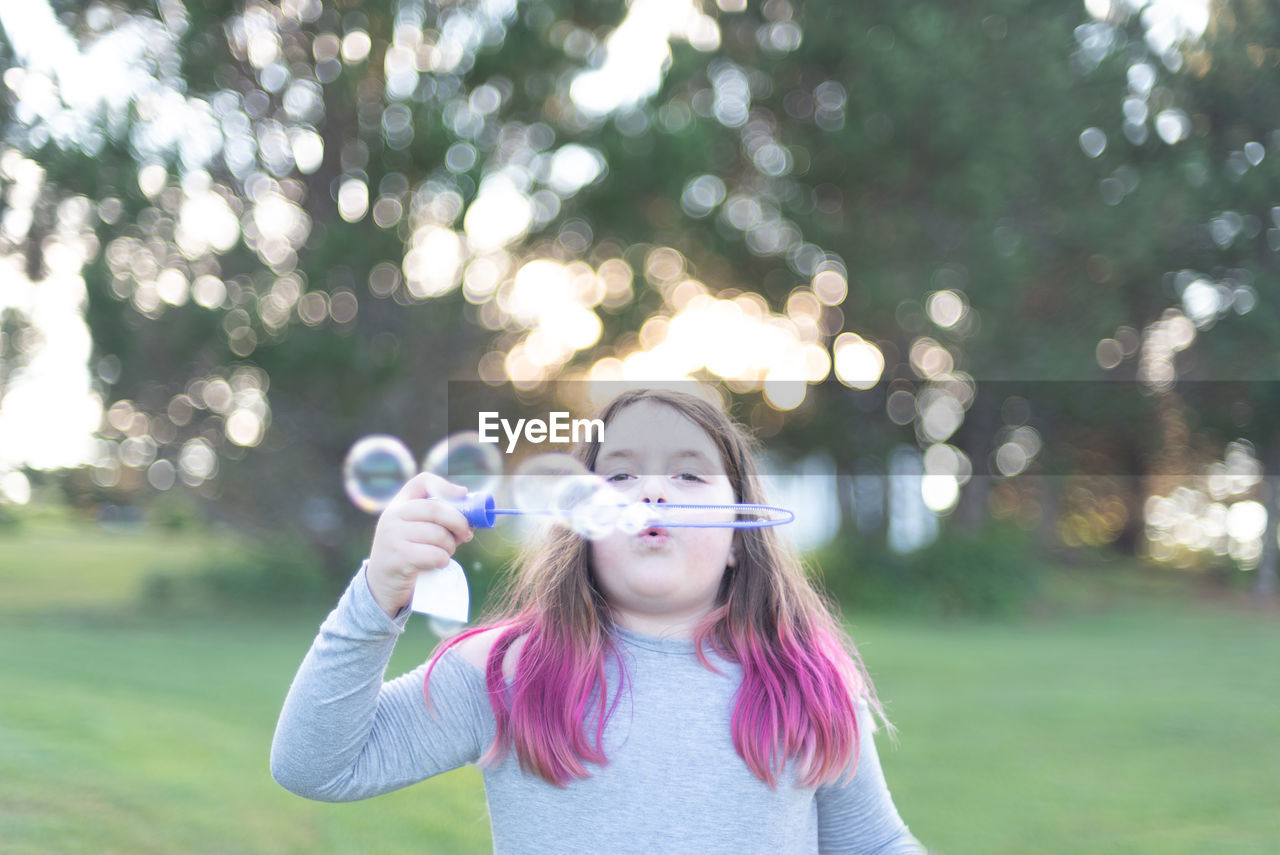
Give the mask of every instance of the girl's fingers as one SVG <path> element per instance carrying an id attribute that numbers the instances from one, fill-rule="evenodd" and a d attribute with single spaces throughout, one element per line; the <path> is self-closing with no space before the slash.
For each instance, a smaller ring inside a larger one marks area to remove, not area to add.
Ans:
<path id="1" fill-rule="evenodd" d="M 455 551 L 461 541 L 449 529 L 436 525 L 425 525 L 420 524 L 406 526 L 402 534 L 404 541 L 410 544 L 433 546 L 447 550 L 451 553 Z"/>
<path id="2" fill-rule="evenodd" d="M 466 498 L 467 492 L 465 488 L 430 473 L 420 473 L 405 484 L 383 513 L 406 521 L 436 523 L 450 530 L 459 543 L 469 541 L 472 536 L 471 528 L 463 514 L 450 501 Z"/>
<path id="3" fill-rule="evenodd" d="M 413 499 L 405 502 L 394 510 L 395 515 L 399 520 L 412 525 L 434 524 L 450 532 L 458 543 L 466 542 L 472 539 L 473 532 L 464 515 L 457 508 L 445 501 L 434 499 Z"/>
<path id="4" fill-rule="evenodd" d="M 459 499 L 465 497 L 467 492 L 465 487 L 448 481 L 435 474 L 423 472 L 410 479 L 401 489 L 391 504 L 398 504 L 403 501 L 435 497 L 447 499 Z"/>
<path id="5" fill-rule="evenodd" d="M 408 544 L 405 549 L 405 556 L 409 564 L 419 570 L 438 569 L 447 565 L 452 558 L 452 553 L 438 546 L 419 544 Z"/>
<path id="6" fill-rule="evenodd" d="M 430 473 L 421 473 L 408 481 L 384 511 L 378 523 L 370 556 L 370 578 L 389 581 L 394 577 L 405 579 L 416 571 L 434 569 L 446 566 L 459 544 L 471 540 L 474 534 L 462 513 L 449 502 L 466 496 L 466 489 Z M 402 583 L 394 582 L 397 590 Z"/>

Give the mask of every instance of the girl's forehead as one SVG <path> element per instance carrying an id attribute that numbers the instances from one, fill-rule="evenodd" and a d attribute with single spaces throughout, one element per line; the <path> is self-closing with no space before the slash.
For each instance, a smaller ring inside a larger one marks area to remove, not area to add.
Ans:
<path id="1" fill-rule="evenodd" d="M 695 452 L 716 463 L 720 463 L 720 452 L 717 443 L 702 427 L 686 415 L 667 405 L 655 402 L 641 401 L 625 407 L 616 414 L 605 427 L 604 438 L 599 451 L 599 458 L 620 454 L 626 455 Z"/>

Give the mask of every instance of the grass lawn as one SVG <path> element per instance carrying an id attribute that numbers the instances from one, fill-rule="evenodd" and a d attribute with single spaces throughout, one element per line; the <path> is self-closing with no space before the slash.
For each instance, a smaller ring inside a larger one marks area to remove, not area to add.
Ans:
<path id="1" fill-rule="evenodd" d="M 1273 853 L 1280 835 L 1273 785 L 1280 762 L 1280 684 L 1273 672 L 1280 655 L 1280 615 L 1160 600 L 1095 610 L 1076 607 L 1053 616 L 994 623 L 854 617 L 854 633 L 900 733 L 896 749 L 879 739 L 884 768 L 900 811 L 915 833 L 939 854 L 1130 853 L 1145 855 Z M 0 853 L 485 853 L 490 847 L 483 792 L 477 770 L 462 769 L 389 796 L 345 806 L 306 802 L 278 788 L 267 774 L 267 753 L 280 701 L 323 613 L 212 617 L 140 615 L 134 605 L 141 576 L 151 565 L 188 561 L 212 546 L 201 538 L 109 533 L 54 521 L 0 536 Z M 434 642 L 421 619 L 413 619 L 389 670 L 397 674 L 422 660 Z"/>

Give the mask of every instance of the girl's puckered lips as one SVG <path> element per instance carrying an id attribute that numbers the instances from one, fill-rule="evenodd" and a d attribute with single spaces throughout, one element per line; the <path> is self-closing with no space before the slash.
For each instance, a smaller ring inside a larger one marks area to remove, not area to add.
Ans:
<path id="1" fill-rule="evenodd" d="M 667 529 L 655 525 L 636 535 L 636 539 L 646 546 L 655 547 L 666 544 L 670 539 L 670 535 Z"/>

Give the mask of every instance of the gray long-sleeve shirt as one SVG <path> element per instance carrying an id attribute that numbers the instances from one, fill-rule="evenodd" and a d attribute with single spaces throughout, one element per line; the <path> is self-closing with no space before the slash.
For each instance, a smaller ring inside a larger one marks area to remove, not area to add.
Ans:
<path id="1" fill-rule="evenodd" d="M 900 819 L 886 788 L 865 709 L 860 712 L 861 755 L 851 783 L 800 788 L 790 770 L 773 790 L 753 775 L 732 745 L 729 722 L 741 670 L 736 664 L 711 655 L 720 675 L 700 665 L 690 640 L 647 636 L 616 629 L 630 684 L 614 712 L 603 736 L 608 765 L 588 767 L 593 775 L 559 788 L 521 770 L 513 752 L 483 772 L 495 852 L 501 855 L 558 855 L 562 853 L 769 853 L 858 853 L 862 855 L 919 855 L 924 852 Z M 329 801 L 349 801 L 381 794 L 478 760 L 493 740 L 494 720 L 482 671 L 452 649 L 444 654 L 431 674 L 431 712 L 422 695 L 426 665 L 384 684 L 384 670 L 410 613 L 388 618 L 373 599 L 362 570 L 324 622 L 289 691 L 277 727 L 271 753 L 271 773 L 280 784 L 300 796 Z M 617 684 L 616 668 L 610 674 L 610 698 Z"/>

